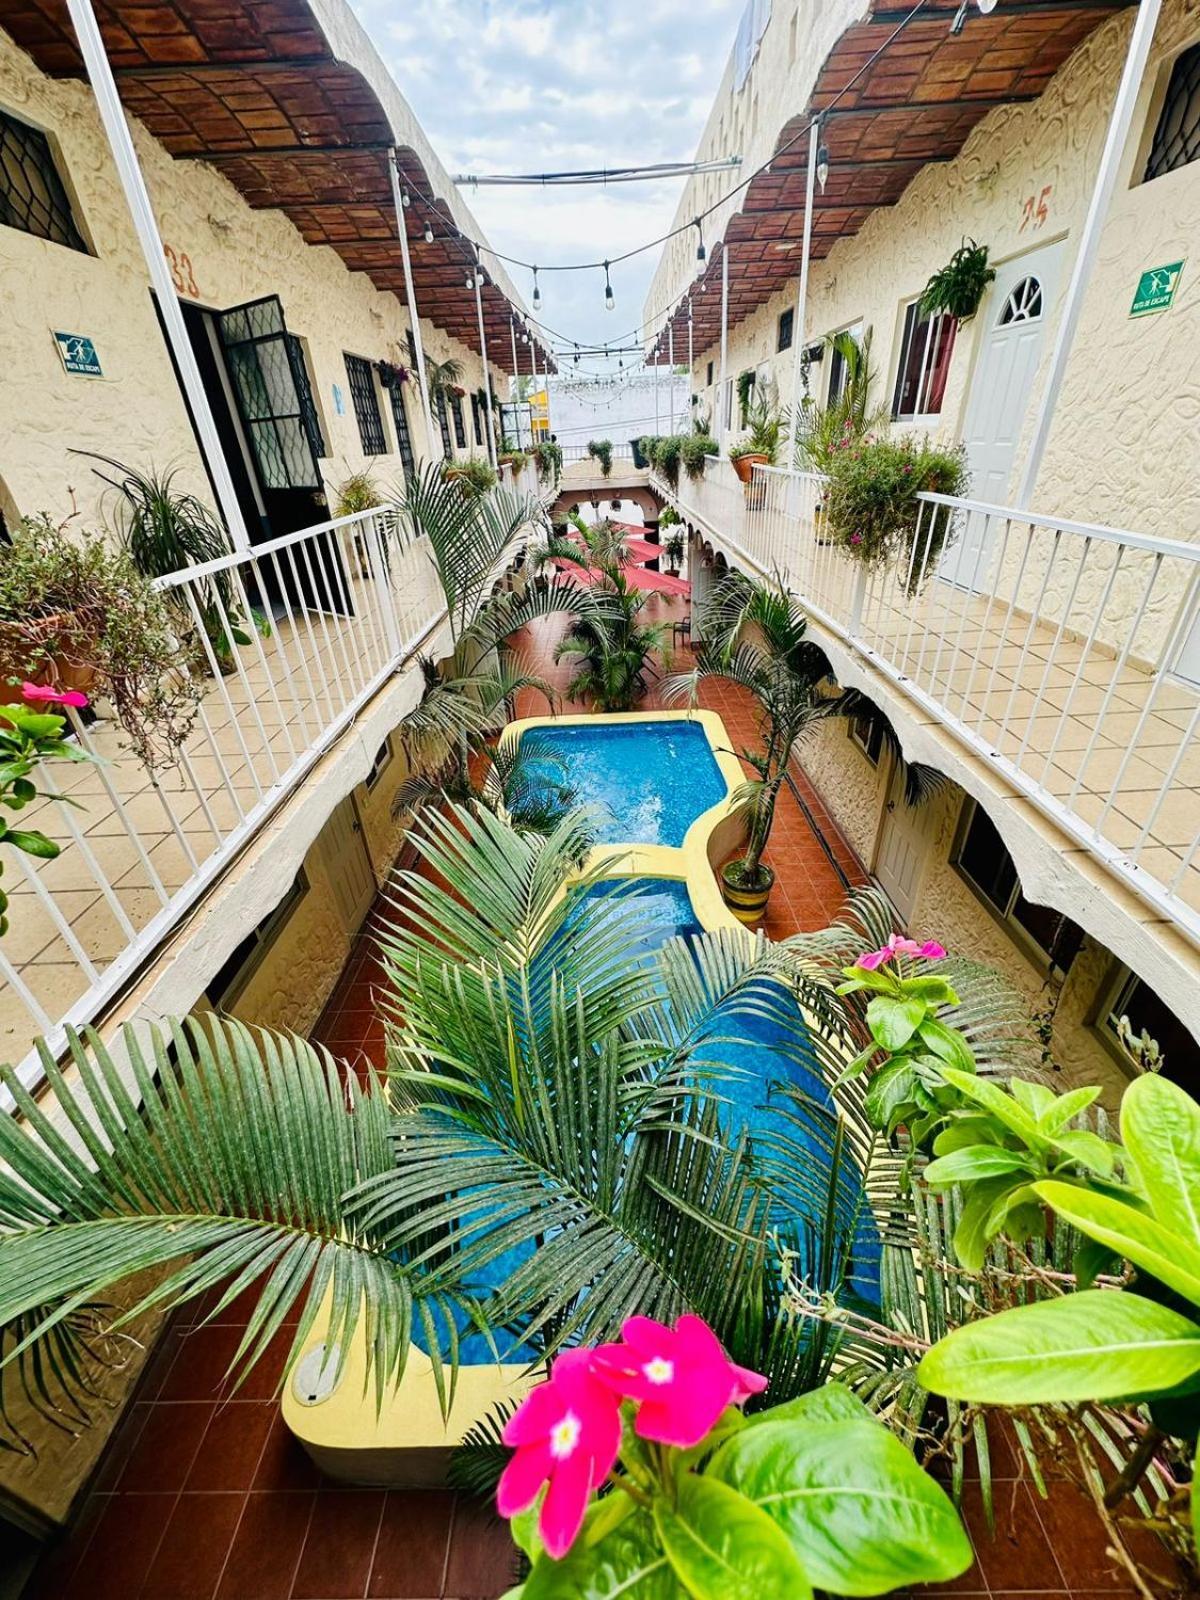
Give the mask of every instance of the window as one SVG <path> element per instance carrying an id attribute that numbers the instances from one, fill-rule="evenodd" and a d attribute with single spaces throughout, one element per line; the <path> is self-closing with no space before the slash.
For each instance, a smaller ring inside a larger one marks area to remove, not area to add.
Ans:
<path id="1" fill-rule="evenodd" d="M 228 1008 L 242 992 L 272 944 L 307 893 L 309 886 L 305 872 L 301 869 L 281 902 L 238 944 L 207 986 L 206 997 L 214 1009 Z"/>
<path id="2" fill-rule="evenodd" d="M 955 864 L 974 890 L 1010 928 L 1017 930 L 1020 941 L 1034 946 L 1038 954 L 1064 973 L 1068 970 L 1082 943 L 1082 930 L 1062 914 L 1027 900 L 1022 892 L 1015 864 L 989 816 L 973 801 L 968 801 L 964 812 Z"/>
<path id="3" fill-rule="evenodd" d="M 310 443 L 315 458 L 326 457 L 327 452 L 314 394 L 307 354 L 303 341 L 295 335 L 287 332 L 286 337 L 300 408 L 301 421 Z"/>
<path id="4" fill-rule="evenodd" d="M 930 318 L 922 314 L 915 300 L 906 307 L 904 329 L 892 411 L 893 419 L 900 420 L 940 413 L 946 385 L 957 325 L 954 317 L 940 313 Z"/>
<path id="5" fill-rule="evenodd" d="M 710 360 L 707 364 L 706 377 L 706 386 L 711 387 L 714 380 L 714 362 Z"/>
<path id="6" fill-rule="evenodd" d="M 474 393 L 471 398 L 472 427 L 476 446 L 482 446 L 484 442 L 482 418 L 482 409 L 478 395 Z"/>
<path id="7" fill-rule="evenodd" d="M 777 336 L 777 351 L 782 352 L 790 349 L 793 341 L 794 323 L 794 308 L 788 308 L 781 313 L 778 319 Z"/>
<path id="8" fill-rule="evenodd" d="M 872 711 L 866 711 L 850 720 L 847 733 L 852 743 L 856 745 L 874 766 L 879 764 L 883 746 L 883 722 L 880 715 Z"/>
<path id="9" fill-rule="evenodd" d="M 390 735 L 380 746 L 376 752 L 370 769 L 364 781 L 365 786 L 368 791 L 374 789 L 392 758 L 393 750 Z"/>
<path id="10" fill-rule="evenodd" d="M 371 362 L 364 358 L 346 353 L 344 357 L 349 385 L 363 451 L 370 456 L 386 454 L 387 446 Z"/>
<path id="11" fill-rule="evenodd" d="M 444 459 L 449 460 L 452 456 L 452 449 L 445 393 L 439 389 L 436 398 L 436 406 Z"/>
<path id="12" fill-rule="evenodd" d="M 415 472 L 415 464 L 410 432 L 404 400 L 403 385 L 397 384 L 389 389 L 391 407 L 396 434 L 398 451 L 405 476 L 409 477 Z"/>
<path id="13" fill-rule="evenodd" d="M 457 395 L 451 395 L 451 407 L 453 415 L 454 432 L 455 442 L 459 449 L 465 449 L 467 444 L 463 409 L 461 397 Z"/>
<path id="14" fill-rule="evenodd" d="M 1009 293 L 997 322 L 998 327 L 1041 319 L 1043 312 L 1043 294 L 1039 280 L 1032 275 L 1021 280 Z"/>
<path id="15" fill-rule="evenodd" d="M 838 331 L 830 339 L 830 358 L 827 401 L 831 406 L 842 398 L 858 360 L 856 353 L 861 351 L 863 336 L 863 325 L 861 321 L 852 326 Z"/>
<path id="16" fill-rule="evenodd" d="M 1103 1034 L 1132 1065 L 1137 1061 L 1121 1037 L 1120 1021 L 1126 1017 L 1135 1042 L 1145 1033 L 1159 1045 L 1163 1060 L 1162 1074 L 1194 1094 L 1200 1082 L 1200 1045 L 1156 993 L 1127 968 L 1122 968 L 1101 1015 L 1100 1022 Z"/>
<path id="17" fill-rule="evenodd" d="M 1200 158 L 1200 42 L 1181 53 L 1174 63 L 1142 181 L 1148 182 Z"/>
<path id="18" fill-rule="evenodd" d="M 90 253 L 73 215 L 71 204 L 46 133 L 0 110 L 0 223 L 80 252 Z"/>

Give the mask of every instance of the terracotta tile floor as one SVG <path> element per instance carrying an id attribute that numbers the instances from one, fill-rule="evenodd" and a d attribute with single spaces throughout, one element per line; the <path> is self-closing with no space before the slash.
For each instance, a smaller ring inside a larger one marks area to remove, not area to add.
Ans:
<path id="1" fill-rule="evenodd" d="M 43 1562 L 31 1593 L 35 1600 L 432 1600 L 493 1600 L 515 1581 L 507 1530 L 485 1511 L 448 1493 L 347 1489 L 322 1479 L 286 1430 L 269 1396 L 283 1358 L 283 1337 L 236 1400 L 224 1398 L 221 1379 L 239 1335 L 246 1307 L 234 1305 L 215 1324 L 196 1328 L 203 1311 L 169 1330 L 101 1464 L 97 1482 L 69 1538 Z M 988 1533 L 978 1483 L 966 1484 L 964 1511 L 978 1557 L 970 1572 L 941 1593 L 1003 1600 L 1039 1596 L 1065 1600 L 1123 1600 L 1132 1593 L 1106 1556 L 1103 1529 L 1082 1496 L 1068 1482 L 1053 1483 L 1047 1502 L 1033 1492 L 1011 1451 L 995 1451 L 997 1532 Z M 866 875 L 801 774 L 795 795 L 785 795 L 769 856 L 779 875 L 765 929 L 774 936 L 826 925 L 841 907 L 847 882 L 864 883 Z M 372 998 L 381 977 L 367 923 L 314 1035 L 347 1059 L 383 1059 L 383 1036 Z M 731 688 L 708 686 L 703 703 L 721 714 L 735 745 L 754 736 L 749 704 Z M 531 662 L 562 683 L 549 655 L 556 630 L 548 624 L 526 641 Z M 545 709 L 531 696 L 518 709 L 525 715 Z M 667 620 L 677 613 L 654 600 Z"/>

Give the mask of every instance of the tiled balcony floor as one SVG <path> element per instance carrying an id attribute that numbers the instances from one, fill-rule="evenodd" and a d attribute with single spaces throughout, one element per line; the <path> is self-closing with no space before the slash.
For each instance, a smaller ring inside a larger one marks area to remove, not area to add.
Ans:
<path id="1" fill-rule="evenodd" d="M 28 1600 L 440 1600 L 494 1600 L 515 1582 L 507 1530 L 484 1510 L 447 1492 L 347 1489 L 322 1479 L 288 1433 L 270 1396 L 284 1356 L 282 1337 L 238 1399 L 225 1399 L 221 1379 L 238 1337 L 245 1307 L 233 1306 L 214 1325 L 198 1328 L 199 1316 L 180 1319 L 156 1355 L 102 1463 L 97 1484 L 68 1540 L 44 1562 Z M 1104 1529 L 1080 1491 L 1067 1481 L 1053 1481 L 1048 1501 L 1036 1495 L 1015 1452 L 993 1438 L 996 1533 L 989 1533 L 977 1480 L 966 1482 L 963 1510 L 978 1558 L 968 1574 L 938 1593 L 955 1600 L 1129 1600 L 1135 1591 L 1106 1554 Z M 784 795 L 769 856 L 779 875 L 765 929 L 775 937 L 827 925 L 843 904 L 846 882 L 866 882 L 864 871 L 801 775 L 799 796 Z M 384 1060 L 376 995 L 382 978 L 370 932 L 372 919 L 387 912 L 378 903 L 313 1034 L 348 1063 Z M 736 690 L 709 684 L 704 703 L 720 713 L 735 744 L 753 738 L 752 708 Z M 557 628 L 547 623 L 527 642 L 530 664 L 559 683 L 565 680 L 549 658 Z M 1168 1571 L 1158 1546 L 1151 1539 L 1138 1546 L 1148 1564 Z M 531 697 L 517 709 L 532 715 L 545 708 Z"/>
<path id="2" fill-rule="evenodd" d="M 278 608 L 268 637 L 240 648 L 236 673 L 207 680 L 199 716 L 178 760 L 159 769 L 157 781 L 123 747 L 123 732 L 106 716 L 87 735 L 103 766 L 53 764 L 46 785 L 76 802 L 70 808 L 42 800 L 22 814 L 21 826 L 41 829 L 62 846 L 60 856 L 37 867 L 38 894 L 27 858 L 9 851 L 5 885 L 10 897 L 10 928 L 0 954 L 13 971 L 0 970 L 0 1056 L 20 1062 L 37 1035 L 49 1029 L 253 812 L 285 785 L 289 771 L 388 662 L 391 652 L 377 596 L 348 553 L 346 561 L 353 617 Z M 411 547 L 392 560 L 393 592 L 401 640 L 413 640 L 440 610 L 435 576 L 426 551 Z"/>

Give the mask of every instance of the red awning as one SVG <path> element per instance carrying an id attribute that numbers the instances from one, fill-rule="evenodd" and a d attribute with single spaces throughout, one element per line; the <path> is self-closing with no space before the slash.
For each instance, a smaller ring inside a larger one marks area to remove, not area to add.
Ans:
<path id="1" fill-rule="evenodd" d="M 629 589 L 690 597 L 691 587 L 688 581 L 669 573 L 651 571 L 645 567 L 632 563 L 621 563 L 621 573 Z M 552 564 L 570 581 L 593 585 L 605 580 L 605 572 L 581 562 L 574 562 L 564 558 L 555 557 Z"/>

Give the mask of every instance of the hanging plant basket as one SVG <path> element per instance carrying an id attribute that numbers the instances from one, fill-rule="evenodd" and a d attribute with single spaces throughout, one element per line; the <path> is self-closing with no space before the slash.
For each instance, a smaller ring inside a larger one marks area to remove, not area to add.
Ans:
<path id="1" fill-rule="evenodd" d="M 987 245 L 979 245 L 972 239 L 964 239 L 947 264 L 931 276 L 920 298 L 920 310 L 928 316 L 942 314 L 953 316 L 960 325 L 974 316 L 988 286 L 996 277 L 995 269 L 989 265 L 989 251 Z"/>
<path id="2" fill-rule="evenodd" d="M 409 374 L 408 369 L 401 365 L 386 361 L 381 361 L 376 364 L 382 388 L 391 391 L 398 390 L 401 386 L 409 381 Z"/>

